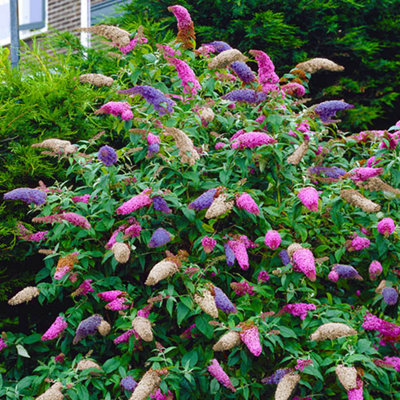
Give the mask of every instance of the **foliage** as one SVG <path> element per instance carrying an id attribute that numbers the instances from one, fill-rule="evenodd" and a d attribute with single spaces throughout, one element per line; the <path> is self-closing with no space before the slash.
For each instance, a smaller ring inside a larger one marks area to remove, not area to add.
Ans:
<path id="1" fill-rule="evenodd" d="M 383 266 L 383 278 L 395 287 L 397 283 L 396 266 L 400 253 L 398 230 L 386 237 L 377 231 L 377 223 L 384 217 L 395 218 L 400 208 L 399 196 L 387 192 L 359 189 L 349 175 L 319 182 L 307 169 L 312 166 L 339 167 L 349 172 L 374 155 L 383 169 L 382 179 L 396 187 L 400 184 L 398 149 L 378 134 L 361 141 L 340 130 L 336 124 L 325 124 L 296 98 L 272 90 L 258 106 L 222 100 L 223 95 L 242 86 L 239 82 L 220 81 L 216 72 L 207 68 L 208 59 L 181 48 L 179 57 L 190 65 L 203 88 L 195 94 L 184 93 L 175 69 L 150 42 L 115 60 L 115 85 L 110 89 L 87 89 L 76 82 L 68 101 L 70 114 L 82 113 L 81 123 L 99 131 L 105 129 L 108 142 L 117 148 L 118 163 L 107 167 L 96 157 L 102 143 L 86 140 L 79 141 L 79 152 L 67 156 L 64 170 L 67 180 L 57 182 L 47 188 L 47 200 L 43 206 L 23 205 L 27 218 L 55 216 L 49 225 L 32 221 L 31 226 L 50 232 L 39 245 L 28 244 L 32 253 L 39 248 L 52 250 L 31 285 L 36 285 L 41 294 L 26 305 L 17 306 L 22 327 L 10 328 L 1 338 L 7 346 L 0 353 L 1 367 L 0 396 L 9 399 L 32 399 L 47 390 L 50 382 L 59 381 L 70 400 L 127 398 L 120 387 L 121 378 L 132 376 L 137 382 L 150 367 L 162 373 L 161 392 L 170 390 L 177 399 L 200 399 L 209 394 L 216 399 L 258 399 L 271 397 L 277 386 L 260 382 L 279 368 L 295 368 L 298 359 L 313 360 L 301 373 L 296 395 L 346 399 L 347 392 L 335 377 L 334 368 L 340 364 L 357 367 L 364 384 L 364 399 L 396 399 L 400 384 L 398 372 L 377 366 L 373 360 L 397 354 L 399 336 L 389 346 L 381 346 L 375 333 L 366 331 L 361 327 L 367 310 L 389 321 L 398 321 L 398 305 L 388 306 L 375 290 L 379 282 L 369 280 L 368 265 L 378 259 Z M 262 350 L 261 356 L 254 356 L 243 342 L 226 352 L 213 352 L 212 347 L 228 329 L 242 331 L 245 327 L 241 322 L 258 328 Z M 311 280 L 294 268 L 293 261 L 283 266 L 279 252 L 297 242 L 311 251 L 316 260 L 317 280 Z M 162 115 L 139 96 L 129 97 L 115 91 L 148 84 L 175 99 L 174 112 Z M 195 302 L 198 295 L 212 289 L 212 285 L 220 288 L 236 306 L 238 312 L 229 314 L 219 311 L 218 318 L 207 315 Z M 187 206 L 205 191 L 217 188 L 217 199 L 224 193 L 234 206 L 219 216 L 208 219 L 206 209 L 197 211 Z M 127 343 L 113 344 L 115 338 L 131 329 L 133 321 L 139 314 L 145 319 L 149 307 L 154 340 L 146 341 L 132 335 Z M 357 330 L 357 335 L 316 342 L 309 339 L 319 326 L 329 322 L 344 323 Z M 230 138 L 240 130 L 267 133 L 277 142 L 253 148 L 235 148 Z M 356 188 L 383 208 L 380 213 L 367 213 L 340 198 L 340 190 Z M 103 336 L 96 332 L 73 344 L 79 323 L 97 313 L 112 326 Z M 93 112 L 107 101 L 128 101 L 134 118 L 124 121 L 117 117 Z M 153 286 L 144 284 L 151 269 L 166 257 L 176 263 L 177 271 Z M 228 266 L 223 245 L 229 242 L 244 240 L 248 245 L 249 268 L 242 269 L 243 252 L 236 254 L 237 263 Z M 335 283 L 328 279 L 332 264 L 352 264 L 364 280 L 340 280 Z M 221 386 L 206 370 L 213 359 L 217 359 L 236 389 L 235 393 Z M 300 189 L 311 186 L 318 189 L 319 211 L 309 211 L 297 197 Z M 128 308 L 113 312 L 97 294 L 118 289 Z M 112 233 L 119 229 L 113 239 L 129 246 L 130 256 L 126 263 L 119 263 L 115 254 L 106 245 Z M 69 325 L 54 341 L 42 341 L 41 337 L 58 315 L 64 318 Z M 285 305 L 305 302 L 316 306 L 304 319 L 280 311 Z M 117 211 L 121 205 L 140 193 L 145 197 L 146 205 L 126 214 Z M 236 196 L 248 193 L 258 206 L 259 215 L 248 212 L 237 205 Z M 171 241 L 160 247 L 149 246 L 150 239 L 159 227 L 172 234 Z M 304 140 L 309 140 L 309 149 L 298 166 L 286 160 Z M 355 233 L 368 237 L 372 243 L 365 249 L 353 252 L 348 242 Z M 273 249 L 264 244 L 266 231 L 277 230 L 282 238 L 280 247 Z M 78 370 L 78 362 L 88 358 L 98 363 L 103 371 Z M 230 284 L 245 282 L 252 286 L 253 294 L 237 295 Z M 150 156 L 148 152 L 149 132 L 158 137 L 161 149 Z M 217 243 L 211 254 L 204 252 L 201 240 L 210 235 Z M 87 219 L 91 227 L 76 226 L 79 217 L 66 221 L 64 213 L 75 213 Z M 71 101 L 75 92 L 88 90 L 92 102 Z M 161 196 L 172 211 L 166 214 L 155 207 L 155 196 Z M 85 280 L 91 280 L 93 291 L 81 296 L 75 292 Z M 139 223 L 141 227 L 140 235 L 130 238 L 125 227 Z M 178 139 L 165 133 L 176 127 L 188 136 Z M 204 108 L 212 108 L 215 118 L 201 119 Z M 200 157 L 191 165 L 188 161 L 188 150 Z M 91 195 L 88 203 L 77 201 L 74 196 Z M 268 271 L 269 281 L 258 280 L 261 271 Z M 73 260 L 60 278 L 62 264 Z M 306 131 L 297 129 L 300 123 L 310 125 Z M 191 333 L 181 336 L 195 323 Z M 56 357 L 64 352 L 65 360 Z"/>
<path id="2" fill-rule="evenodd" d="M 262 49 L 270 55 L 281 75 L 298 63 L 314 57 L 326 57 L 345 67 L 345 71 L 339 74 L 321 73 L 312 79 L 311 94 L 316 102 L 326 99 L 346 99 L 349 103 L 358 104 L 358 108 L 348 113 L 343 125 L 347 129 L 382 129 L 396 120 L 396 110 L 400 105 L 399 93 L 400 83 L 397 72 L 400 65 L 398 50 L 400 44 L 399 9 L 397 0 L 386 0 L 378 2 L 371 0 L 356 1 L 352 0 L 328 1 L 322 0 L 302 1 L 284 0 L 277 1 L 267 0 L 238 0 L 214 1 L 210 11 L 210 4 L 208 0 L 193 1 L 187 0 L 181 2 L 190 12 L 195 23 L 198 42 L 202 43 L 218 40 L 222 40 L 243 51 L 253 49 Z M 171 29 L 175 29 L 175 22 L 172 14 L 166 14 L 165 10 L 171 3 L 167 0 L 150 0 L 145 3 L 134 0 L 123 6 L 125 12 L 116 21 L 119 25 L 129 27 L 137 15 L 163 23 Z"/>

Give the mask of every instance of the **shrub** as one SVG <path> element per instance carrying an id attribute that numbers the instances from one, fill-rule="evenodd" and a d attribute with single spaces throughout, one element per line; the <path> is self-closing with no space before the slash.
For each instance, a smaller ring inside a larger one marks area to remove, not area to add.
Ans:
<path id="1" fill-rule="evenodd" d="M 342 74 L 320 73 L 312 78 L 311 94 L 317 103 L 323 99 L 340 99 L 345 98 L 350 102 L 359 106 L 347 114 L 343 125 L 344 129 L 383 129 L 397 120 L 396 110 L 399 106 L 400 81 L 396 72 L 399 68 L 399 61 L 396 56 L 400 40 L 400 28 L 396 22 L 400 17 L 397 1 L 389 0 L 377 2 L 366 0 L 355 2 L 351 0 L 334 1 L 302 1 L 282 0 L 278 1 L 266 0 L 244 1 L 240 0 L 214 1 L 210 10 L 210 2 L 206 1 L 183 1 L 182 3 L 190 12 L 195 22 L 198 43 L 204 43 L 216 40 L 222 40 L 243 51 L 255 48 L 267 51 L 276 65 L 280 75 L 288 72 L 295 64 L 314 57 L 326 57 L 346 67 Z M 122 26 L 130 27 L 137 16 L 163 23 L 171 29 L 175 28 L 173 14 L 167 15 L 164 10 L 171 4 L 166 0 L 150 0 L 145 3 L 134 0 L 123 6 L 124 12 L 116 21 Z"/>
<path id="2" fill-rule="evenodd" d="M 0 394 L 31 399 L 46 391 L 47 397 L 62 398 L 61 389 L 70 399 L 110 399 L 125 395 L 133 399 L 160 398 L 230 398 L 259 399 L 273 396 L 321 396 L 344 399 L 361 391 L 366 399 L 389 398 L 399 387 L 396 352 L 400 338 L 400 328 L 397 324 L 397 306 L 388 306 L 381 296 L 385 286 L 396 286 L 398 270 L 394 267 L 400 251 L 397 232 L 376 229 L 383 217 L 395 219 L 399 208 L 398 189 L 400 178 L 397 153 L 398 126 L 389 133 L 373 131 L 355 135 L 343 134 L 334 121 L 324 122 L 300 101 L 268 82 L 264 68 L 265 87 L 249 82 L 244 91 L 240 82 L 222 79 L 228 77 L 226 68 L 208 69 L 209 61 L 218 55 L 200 55 L 171 43 L 164 56 L 151 42 L 128 53 L 119 84 L 102 103 L 86 113 L 98 127 L 106 123 L 122 145 L 113 149 L 98 144 L 95 153 L 86 141 L 80 142 L 79 151 L 68 155 L 67 180 L 48 187 L 45 205 L 23 205 L 44 239 L 31 247 L 47 254 L 42 268 L 31 285 L 11 298 L 9 304 L 29 314 L 28 333 L 14 329 L 3 334 L 0 343 L 4 381 Z M 320 114 L 332 118 L 334 110 L 348 107 L 335 102 L 318 107 Z M 177 50 L 180 62 L 171 62 L 168 55 Z M 358 249 L 359 238 L 369 239 L 368 245 Z M 29 241 L 33 232 L 28 230 L 19 235 Z M 273 65 L 268 63 L 269 79 L 273 79 Z M 370 167 L 378 162 L 380 176 Z M 381 274 L 384 282 L 369 281 Z"/>

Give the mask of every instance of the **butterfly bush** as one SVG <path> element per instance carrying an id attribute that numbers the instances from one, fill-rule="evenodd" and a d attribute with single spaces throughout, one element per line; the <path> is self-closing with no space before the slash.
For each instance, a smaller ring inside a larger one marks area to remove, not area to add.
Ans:
<path id="1" fill-rule="evenodd" d="M 399 242 L 396 234 L 400 161 L 397 154 L 400 124 L 364 132 L 343 132 L 334 114 L 353 107 L 344 101 L 332 100 L 315 105 L 297 97 L 313 97 L 309 74 L 325 68 L 333 74 L 344 69 L 331 61 L 319 58 L 301 63 L 287 75 L 274 48 L 268 49 L 277 66 L 261 48 L 245 53 L 217 39 L 196 49 L 194 23 L 187 9 L 178 4 L 169 7 L 178 24 L 177 40 L 162 40 L 155 23 L 153 33 L 139 27 L 134 37 L 122 28 L 99 25 L 94 29 L 112 39 L 122 55 L 91 49 L 85 64 L 91 71 L 70 71 L 75 90 L 83 89 L 79 74 L 112 71 L 108 86 L 89 86 L 96 98 L 89 106 L 96 114 L 71 106 L 71 119 L 77 112 L 96 122 L 99 132 L 92 140 L 72 144 L 66 139 L 71 133 L 60 131 L 60 139 L 48 139 L 36 145 L 40 150 L 50 140 L 54 154 L 43 153 L 41 157 L 54 156 L 67 181 L 46 185 L 32 176 L 31 188 L 13 188 L 5 181 L 4 209 L 22 211 L 11 230 L 23 248 L 18 257 L 30 267 L 31 254 L 38 264 L 32 267 L 33 280 L 15 270 L 16 280 L 7 285 L 8 306 L 20 321 L 3 320 L 0 339 L 1 398 L 17 393 L 20 398 L 128 398 L 132 400 L 224 398 L 229 399 L 300 398 L 384 398 L 400 389 L 398 382 L 400 338 L 398 315 Z M 352 373 L 352 385 L 345 387 L 334 375 L 339 364 Z M 0 248 L 8 255 L 8 244 L 1 242 Z M 1 267 L 14 268 L 12 259 Z M 54 110 L 47 110 L 54 125 Z M 283 71 L 281 80 L 275 70 Z"/>
<path id="2" fill-rule="evenodd" d="M 197 94 L 197 90 L 201 90 L 201 86 L 193 71 L 186 62 L 176 58 L 170 58 L 169 61 L 176 69 L 179 77 L 181 80 L 184 88 L 182 93 L 192 93 L 192 95 Z"/>
<path id="3" fill-rule="evenodd" d="M 46 193 L 41 190 L 37 189 L 25 188 L 18 188 L 4 194 L 4 200 L 19 200 L 24 202 L 28 204 L 32 203 L 39 206 L 45 203 L 46 199 Z"/>
<path id="4" fill-rule="evenodd" d="M 98 157 L 101 162 L 106 166 L 110 166 L 116 163 L 117 161 L 117 155 L 115 151 L 112 147 L 106 145 L 102 147 L 101 147 L 98 153 Z"/>
<path id="5" fill-rule="evenodd" d="M 266 233 L 264 241 L 265 245 L 274 250 L 278 248 L 280 246 L 281 242 L 281 238 L 280 233 L 274 230 L 270 230 Z"/>
<path id="6" fill-rule="evenodd" d="M 119 90 L 118 93 L 130 95 L 132 96 L 137 95 L 141 96 L 159 112 L 159 115 L 163 115 L 167 113 L 171 113 L 173 111 L 174 101 L 168 98 L 159 90 L 151 86 L 147 85 L 137 85 L 137 86 L 124 90 Z"/>
<path id="7" fill-rule="evenodd" d="M 103 105 L 100 109 L 95 112 L 98 114 L 111 114 L 114 116 L 120 116 L 122 120 L 127 121 L 132 119 L 133 118 L 133 114 L 131 110 L 130 104 L 127 102 L 115 102 L 111 101 Z"/>

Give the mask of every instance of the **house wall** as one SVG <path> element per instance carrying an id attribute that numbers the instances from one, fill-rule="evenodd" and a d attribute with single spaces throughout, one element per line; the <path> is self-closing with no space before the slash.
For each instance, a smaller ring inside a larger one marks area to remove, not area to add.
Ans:
<path id="1" fill-rule="evenodd" d="M 80 15 L 81 9 L 80 0 L 48 0 L 48 22 L 49 30 L 56 29 L 62 32 L 69 31 L 71 32 L 75 29 L 80 27 Z"/>

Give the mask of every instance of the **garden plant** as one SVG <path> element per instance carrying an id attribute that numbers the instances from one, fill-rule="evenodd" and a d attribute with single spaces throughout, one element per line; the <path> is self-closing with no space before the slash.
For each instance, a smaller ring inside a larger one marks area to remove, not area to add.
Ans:
<path id="1" fill-rule="evenodd" d="M 115 26 L 101 25 L 86 29 L 111 41 L 119 55 L 111 77 L 84 70 L 76 85 L 99 94 L 83 111 L 99 130 L 87 140 L 48 138 L 35 143 L 33 149 L 48 157 L 59 157 L 66 181 L 13 188 L 4 195 L 5 202 L 23 207 L 29 224 L 20 222 L 15 226 L 19 239 L 46 258 L 32 283 L 9 296 L 9 307 L 24 311 L 29 325 L 22 332 L 16 327 L 0 334 L 0 399 L 106 399 L 230 399 L 399 399 L 400 379 L 398 292 L 399 233 L 398 228 L 400 169 L 399 151 L 400 121 L 385 130 L 342 132 L 339 117 L 355 106 L 339 99 L 307 107 L 303 102 L 312 74 L 320 70 L 341 71 L 344 67 L 326 58 L 311 59 L 279 77 L 269 56 L 258 48 L 244 53 L 227 43 L 216 40 L 196 46 L 195 26 L 187 10 L 178 4 L 167 8 L 177 17 L 177 38 L 167 43 L 151 43 L 141 26 L 132 34 Z M 248 61 L 258 63 L 256 72 L 249 68 Z"/>

